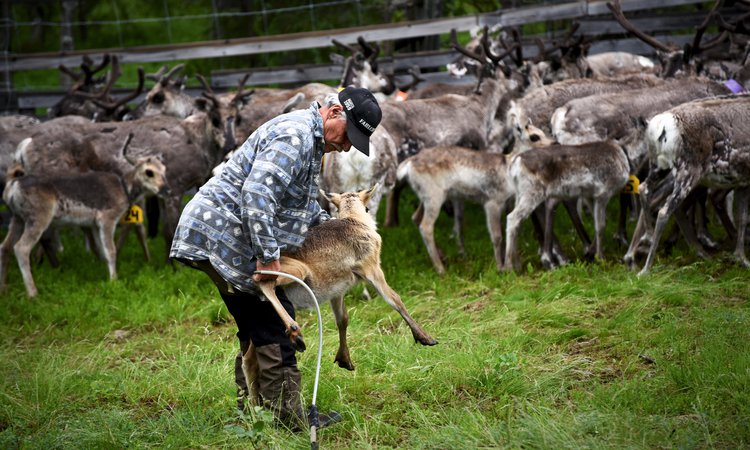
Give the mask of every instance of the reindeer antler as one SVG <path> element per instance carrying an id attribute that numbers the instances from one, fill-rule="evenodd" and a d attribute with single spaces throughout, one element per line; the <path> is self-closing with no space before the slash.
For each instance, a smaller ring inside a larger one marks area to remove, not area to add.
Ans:
<path id="1" fill-rule="evenodd" d="M 185 64 L 179 64 L 175 66 L 161 78 L 160 82 L 162 86 L 166 86 L 174 75 L 185 68 Z"/>
<path id="2" fill-rule="evenodd" d="M 150 74 L 146 74 L 146 78 L 152 81 L 159 82 L 163 76 L 164 74 L 168 69 L 168 65 L 163 65 L 156 73 Z"/>
<path id="3" fill-rule="evenodd" d="M 136 164 L 137 163 L 133 160 L 128 157 L 127 153 L 127 149 L 133 137 L 133 133 L 129 133 L 120 151 L 120 155 L 127 161 L 131 164 L 135 166 Z"/>
<path id="4" fill-rule="evenodd" d="M 355 48 L 347 44 L 345 44 L 340 41 L 336 39 L 332 39 L 333 44 L 340 48 L 344 50 L 347 50 L 353 54 L 358 52 L 359 51 Z"/>
<path id="5" fill-rule="evenodd" d="M 544 60 L 546 56 L 545 46 L 543 41 L 539 38 L 535 38 L 534 41 L 538 48 L 538 54 L 533 60 L 534 63 L 538 63 Z"/>
<path id="6" fill-rule="evenodd" d="M 677 50 L 666 45 L 649 35 L 638 29 L 625 18 L 620 5 L 619 0 L 615 0 L 614 2 L 609 2 L 606 4 L 612 13 L 616 21 L 627 31 L 640 40 L 657 49 L 666 52 L 672 52 Z"/>
<path id="7" fill-rule="evenodd" d="M 113 102 L 109 102 L 99 99 L 91 99 L 95 104 L 105 109 L 109 113 L 115 112 L 118 108 L 134 99 L 143 92 L 145 77 L 143 67 L 138 67 L 138 84 L 135 90 L 129 94 L 118 100 Z"/>
<path id="8" fill-rule="evenodd" d="M 419 68 L 419 66 L 415 66 L 406 71 L 411 75 L 412 79 L 409 83 L 397 87 L 401 91 L 406 92 L 425 80 L 421 75 Z"/>
<path id="9" fill-rule="evenodd" d="M 215 95 L 211 87 L 204 77 L 200 74 L 196 74 L 196 76 L 202 85 L 204 90 L 201 95 L 205 98 L 211 100 L 214 105 L 214 107 L 219 108 L 220 104 L 219 100 Z"/>
<path id="10" fill-rule="evenodd" d="M 238 86 L 238 90 L 230 102 L 237 104 L 237 103 L 241 104 L 244 103 L 245 99 L 254 93 L 254 89 L 247 91 L 244 90 L 244 86 L 246 82 L 249 78 L 250 74 L 248 73 L 241 79 Z"/>

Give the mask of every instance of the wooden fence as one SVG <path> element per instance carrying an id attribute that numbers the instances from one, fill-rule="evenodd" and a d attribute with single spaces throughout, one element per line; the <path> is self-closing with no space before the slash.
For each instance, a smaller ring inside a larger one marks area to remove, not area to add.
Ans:
<path id="1" fill-rule="evenodd" d="M 466 31 L 483 26 L 513 26 L 557 20 L 576 19 L 581 22 L 580 32 L 592 36 L 610 36 L 593 44 L 590 53 L 618 50 L 650 55 L 653 50 L 635 39 L 625 38 L 623 30 L 612 18 L 605 1 L 582 1 L 570 3 L 513 9 L 461 17 L 398 23 L 364 27 L 195 43 L 54 53 L 11 54 L 7 62 L 0 70 L 15 71 L 57 67 L 61 64 L 77 66 L 84 54 L 96 59 L 105 53 L 118 55 L 121 63 L 164 62 L 331 47 L 333 39 L 354 44 L 360 35 L 368 41 L 380 42 L 406 38 L 448 34 L 451 29 Z M 234 87 L 244 74 L 251 74 L 247 85 L 300 83 L 318 80 L 337 80 L 341 75 L 341 66 L 333 64 L 308 65 L 211 72 L 211 84 L 218 89 Z M 663 35 L 691 29 L 703 19 L 705 12 L 697 11 L 690 13 L 664 13 L 632 19 L 638 27 L 652 34 Z M 379 60 L 379 66 L 398 74 L 415 65 L 426 70 L 442 67 L 458 55 L 452 50 L 386 56 Z M 63 93 L 58 92 L 38 93 L 13 92 L 14 102 L 3 102 L 11 109 L 27 109 L 52 106 Z M 699 0 L 621 0 L 622 8 L 626 12 L 669 8 L 676 6 L 707 3 Z M 428 81 L 450 81 L 444 72 L 424 74 Z M 524 46 L 524 55 L 533 56 L 537 51 L 529 38 Z M 690 36 L 672 36 L 672 40 L 677 43 L 688 42 Z"/>

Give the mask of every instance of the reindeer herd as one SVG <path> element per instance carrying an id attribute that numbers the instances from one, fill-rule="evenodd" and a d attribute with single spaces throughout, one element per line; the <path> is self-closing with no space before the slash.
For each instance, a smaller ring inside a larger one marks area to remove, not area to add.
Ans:
<path id="1" fill-rule="evenodd" d="M 649 271 L 671 215 L 679 225 L 669 232 L 670 243 L 681 236 L 704 258 L 719 246 L 706 230 L 709 201 L 733 245 L 735 258 L 750 267 L 744 251 L 750 174 L 750 95 L 741 92 L 750 82 L 749 3 L 739 1 L 740 15 L 722 17 L 718 1 L 697 29 L 692 43 L 681 49 L 661 42 L 632 26 L 616 1 L 607 5 L 623 29 L 657 49 L 658 62 L 632 54 L 610 53 L 587 56 L 591 40 L 577 34 L 577 25 L 548 49 L 540 40 L 535 58 L 525 58 L 519 30 L 485 30 L 463 47 L 452 32 L 452 45 L 461 55 L 447 70 L 456 77 L 476 77 L 476 84 L 419 86 L 419 73 L 408 86 L 397 86 L 392 75 L 380 72 L 377 62 L 379 47 L 360 38 L 357 46 L 333 42 L 351 56 L 333 56 L 343 67 L 342 86 L 356 84 L 378 94 L 384 118 L 372 138 L 369 158 L 355 151 L 327 154 L 320 183 L 325 192 L 356 192 L 380 183 L 380 189 L 369 197 L 368 210 L 374 219 L 382 198 L 386 198 L 385 226 L 397 226 L 399 192 L 410 185 L 421 203 L 411 218 L 418 227 L 436 272 L 445 273 L 443 254 L 435 242 L 434 225 L 445 201 L 452 203 L 459 250 L 463 252 L 462 221 L 465 200 L 483 205 L 498 270 L 518 270 L 522 257 L 518 250 L 519 227 L 531 217 L 545 268 L 568 262 L 554 233 L 554 208 L 562 202 L 584 246 L 584 257 L 604 258 L 606 206 L 613 196 L 621 201 L 616 241 L 629 245 L 623 260 L 633 267 L 639 252 L 648 254 L 640 274 Z M 235 92 L 218 93 L 198 74 L 204 92 L 196 99 L 186 93 L 182 64 L 147 75 L 140 68 L 138 88 L 118 99 L 111 89 L 121 73 L 117 56 L 104 56 L 98 64 L 85 57 L 78 71 L 63 66 L 59 69 L 73 80 L 71 88 L 43 121 L 21 116 L 0 116 L 0 189 L 12 216 L 6 238 L 0 246 L 0 289 L 6 287 L 11 249 L 16 255 L 29 297 L 38 294 L 31 272 L 31 251 L 37 243 L 54 264 L 60 246 L 57 227 L 66 223 L 83 227 L 97 253 L 108 262 L 110 278 L 116 278 L 115 226 L 130 207 L 148 197 L 159 208 L 148 224 L 161 220 L 164 240 L 171 242 L 185 194 L 203 184 L 231 153 L 264 121 L 337 91 L 334 87 L 314 82 L 295 89 L 245 89 L 246 76 Z M 588 237 L 582 218 L 590 210 L 594 220 L 595 242 Z M 154 83 L 143 102 L 132 110 L 128 104 L 143 92 L 146 79 Z M 631 239 L 626 238 L 629 209 L 639 218 Z M 637 195 L 623 191 L 634 178 L 641 180 Z M 148 259 L 143 224 L 135 225 Z M 703 39 L 710 25 L 720 29 L 715 38 Z M 409 89 L 408 101 L 393 94 Z M 120 245 L 130 225 L 122 225 Z"/>

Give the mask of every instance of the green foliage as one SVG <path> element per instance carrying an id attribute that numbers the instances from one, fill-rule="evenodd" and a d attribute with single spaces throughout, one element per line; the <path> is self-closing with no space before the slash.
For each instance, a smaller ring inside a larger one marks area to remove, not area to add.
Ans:
<path id="1" fill-rule="evenodd" d="M 459 256 L 450 238 L 451 218 L 440 216 L 435 235 L 446 255 L 447 275 L 436 276 L 415 226 L 407 221 L 417 199 L 408 193 L 401 200 L 402 226 L 384 229 L 383 268 L 390 285 L 400 294 L 412 317 L 440 342 L 432 348 L 416 345 L 405 322 L 379 298 L 364 302 L 358 288 L 346 297 L 350 317 L 348 341 L 356 371 L 348 373 L 333 364 L 338 337 L 332 314 L 324 308 L 324 339 L 318 407 L 340 411 L 345 421 L 319 432 L 319 441 L 324 448 L 742 448 L 750 445 L 750 292 L 747 270 L 722 257 L 700 262 L 687 248 L 678 245 L 673 256 L 660 256 L 651 275 L 640 278 L 617 262 L 624 251 L 607 238 L 605 263 L 573 263 L 554 271 L 542 270 L 529 223 L 521 230 L 522 263 L 534 270 L 520 274 L 497 274 L 481 208 L 470 206 L 466 212 L 466 257 Z M 105 266 L 84 249 L 80 232 L 65 232 L 60 270 L 44 264 L 33 268 L 41 296 L 29 301 L 12 257 L 8 290 L 0 300 L 0 448 L 141 448 L 308 448 L 308 436 L 272 426 L 268 411 L 253 409 L 246 416 L 237 414 L 232 363 L 238 347 L 233 322 L 208 278 L 196 270 L 160 263 L 165 245 L 158 239 L 150 242 L 155 261 L 146 264 L 132 235 L 119 258 L 119 280 L 109 283 Z M 297 312 L 310 350 L 299 355 L 306 404 L 310 402 L 315 366 L 316 317 L 313 311 Z M 571 256 L 583 253 L 562 213 L 556 225 L 565 251 Z M 611 205 L 610 221 L 616 217 L 615 205 Z"/>

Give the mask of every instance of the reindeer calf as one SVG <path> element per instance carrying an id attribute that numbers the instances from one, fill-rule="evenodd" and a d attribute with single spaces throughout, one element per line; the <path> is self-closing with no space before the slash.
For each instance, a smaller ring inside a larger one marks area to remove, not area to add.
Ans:
<path id="1" fill-rule="evenodd" d="M 0 246 L 0 289 L 6 287 L 10 249 L 13 247 L 29 297 L 35 297 L 38 292 L 32 276 L 29 257 L 32 249 L 47 228 L 53 225 L 66 224 L 93 228 L 95 241 L 101 255 L 106 259 L 111 279 L 116 279 L 116 251 L 113 239 L 116 225 L 132 203 L 139 199 L 146 191 L 156 194 L 166 190 L 165 167 L 156 157 L 146 157 L 137 160 L 134 168 L 122 177 L 108 172 L 91 172 L 67 176 L 48 177 L 25 175 L 18 166 L 12 168 L 3 196 L 13 215 L 7 236 Z"/>
<path id="2" fill-rule="evenodd" d="M 281 255 L 281 271 L 296 276 L 309 285 L 320 303 L 331 301 L 340 338 L 338 351 L 335 360 L 340 367 L 354 370 L 346 342 L 346 329 L 348 325 L 348 315 L 344 302 L 344 294 L 360 280 L 364 280 L 374 287 L 389 305 L 399 312 L 410 328 L 415 340 L 424 345 L 434 345 L 438 343 L 410 317 L 399 295 L 387 284 L 381 266 L 380 256 L 382 240 L 376 229 L 375 220 L 368 214 L 365 206 L 378 186 L 356 193 L 332 194 L 328 200 L 338 208 L 338 219 L 330 220 L 310 229 L 301 248 L 292 253 Z M 280 277 L 275 280 L 258 283 L 259 288 L 272 303 L 287 329 L 287 333 L 294 344 L 299 346 L 300 328 L 281 305 L 274 291 L 276 286 L 283 286 L 288 298 L 296 307 L 313 308 L 312 300 L 305 289 L 288 278 Z M 253 345 L 243 356 L 243 370 L 252 392 L 257 392 L 257 361 Z"/>
<path id="3" fill-rule="evenodd" d="M 516 195 L 516 206 L 507 218 L 506 270 L 517 270 L 519 266 L 517 250 L 517 242 L 518 229 L 522 220 L 529 216 L 542 202 L 546 202 L 545 238 L 542 254 L 542 263 L 546 266 L 552 266 L 552 215 L 558 200 L 585 197 L 593 198 L 596 239 L 596 257 L 603 259 L 602 243 L 607 203 L 611 197 L 621 191 L 627 182 L 630 172 L 629 161 L 623 148 L 611 141 L 603 141 L 575 146 L 555 145 L 517 154 L 510 161 L 508 170 L 509 182 Z"/>
<path id="4" fill-rule="evenodd" d="M 420 205 L 412 218 L 418 227 L 435 269 L 441 276 L 446 272 L 441 259 L 441 252 L 435 243 L 434 234 L 434 226 L 444 202 L 449 199 L 456 205 L 457 201 L 470 200 L 482 204 L 485 210 L 487 225 L 494 250 L 498 271 L 503 268 L 502 230 L 501 219 L 506 203 L 513 195 L 513 191 L 507 180 L 507 155 L 475 151 L 461 147 L 430 147 L 400 163 L 397 173 L 399 181 L 407 180 L 420 200 Z M 454 230 L 460 246 L 463 251 L 460 226 L 460 217 L 456 217 Z M 456 216 L 460 215 L 460 208 L 456 208 Z"/>

